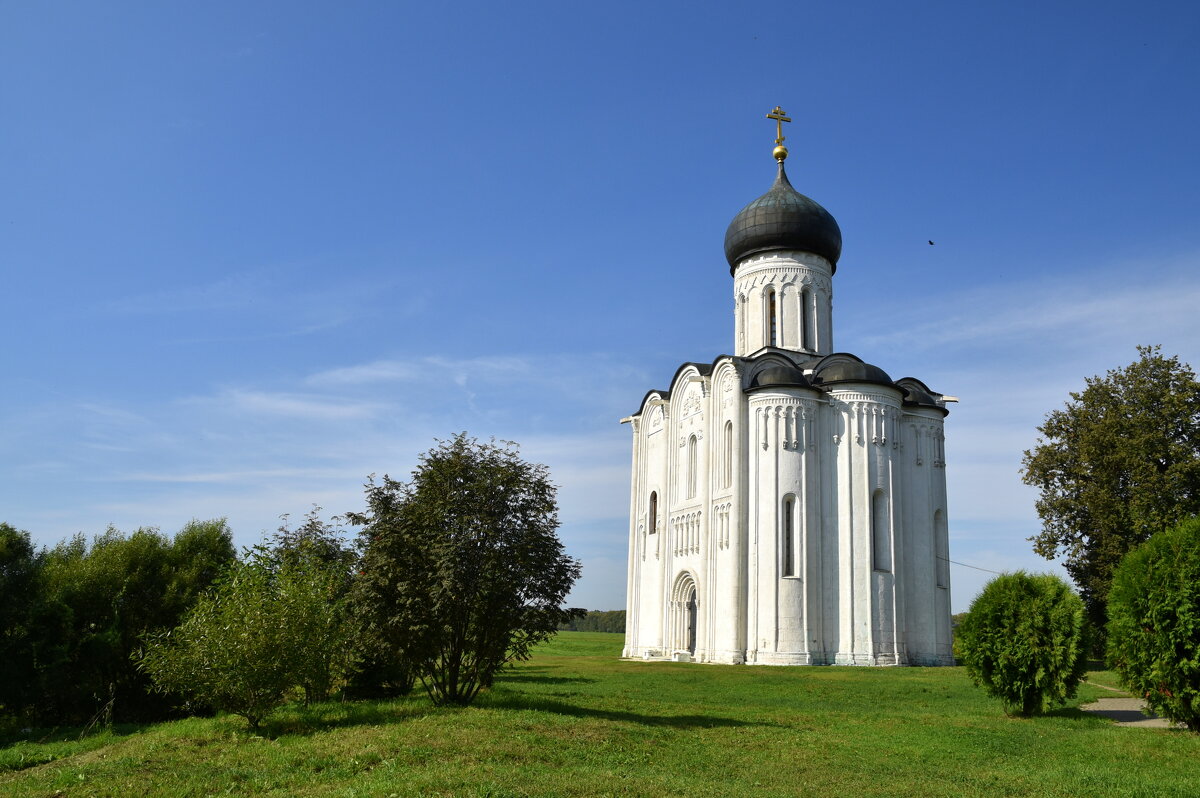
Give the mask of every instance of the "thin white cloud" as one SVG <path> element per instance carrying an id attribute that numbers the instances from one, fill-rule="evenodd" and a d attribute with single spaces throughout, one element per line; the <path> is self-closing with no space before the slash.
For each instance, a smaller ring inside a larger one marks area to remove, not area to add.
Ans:
<path id="1" fill-rule="evenodd" d="M 1200 258 L 1200 252 L 1164 263 L 1127 263 L 1099 266 L 1085 278 L 1075 274 L 943 294 L 920 308 L 905 307 L 903 318 L 898 315 L 882 323 L 865 318 L 860 323 L 870 323 L 875 330 L 855 337 L 869 347 L 895 347 L 900 330 L 905 348 L 924 350 L 972 350 L 981 345 L 991 348 L 1012 347 L 1040 356 L 1030 362 L 1045 369 L 1047 353 L 1090 350 L 1102 345 L 1131 347 L 1137 343 L 1155 343 L 1166 340 L 1196 340 L 1200 335 L 1200 315 L 1194 311 L 1200 303 L 1200 284 L 1194 277 Z"/>
<path id="2" fill-rule="evenodd" d="M 203 311 L 234 310 L 253 306 L 260 295 L 266 293 L 270 287 L 269 281 L 260 274 L 245 272 L 229 276 L 217 281 L 131 295 L 109 301 L 101 307 L 108 312 L 124 314 L 144 314 L 165 315 Z"/>
<path id="3" fill-rule="evenodd" d="M 351 399 L 344 399 L 308 394 L 238 389 L 230 389 L 210 399 L 198 400 L 214 404 L 234 413 L 259 416 L 332 421 L 370 418 L 379 414 L 384 407 L 378 403 Z"/>
<path id="4" fill-rule="evenodd" d="M 269 469 L 189 472 L 176 473 L 162 472 L 130 472 L 103 476 L 104 481 L 159 483 L 196 484 L 234 483 L 245 484 L 252 482 L 268 480 L 293 479 L 329 480 L 345 478 L 346 474 L 344 470 L 304 468 L 275 468 Z"/>
<path id="5" fill-rule="evenodd" d="M 519 356 L 455 359 L 432 356 L 409 360 L 379 360 L 368 363 L 323 371 L 309 376 L 304 382 L 314 386 L 353 386 L 380 383 L 443 380 L 448 380 L 461 387 L 470 382 L 506 382 L 516 379 L 526 379 L 534 370 L 533 359 Z"/>

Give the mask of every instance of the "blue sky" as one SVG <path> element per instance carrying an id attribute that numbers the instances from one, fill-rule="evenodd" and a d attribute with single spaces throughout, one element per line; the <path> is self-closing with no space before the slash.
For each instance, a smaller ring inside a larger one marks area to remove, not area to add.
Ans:
<path id="1" fill-rule="evenodd" d="M 0 351 L 0 517 L 50 545 L 74 533 L 154 526 L 172 534 L 191 518 L 226 517 L 243 545 L 317 503 L 331 513 L 360 509 L 367 474 L 408 475 L 418 453 L 458 431 L 521 442 L 525 457 L 547 463 L 560 487 L 562 539 L 585 566 L 571 603 L 599 609 L 623 607 L 630 431 L 616 422 L 687 360 L 707 361 L 732 349 L 732 287 L 721 245 L 730 218 L 771 184 L 774 126 L 763 115 L 778 103 L 789 112 L 790 179 L 837 217 L 846 243 L 835 281 L 835 347 L 961 398 L 947 423 L 952 559 L 989 569 L 1047 568 L 1025 539 L 1039 530 L 1031 491 L 1017 471 L 1043 417 L 1089 376 L 1134 361 L 1136 344 L 1153 344 L 1200 365 L 1200 184 L 1197 153 L 1200 8 L 1193 3 L 1017 2 L 995 3 L 219 3 L 181 5 L 0 2 L 0 266 L 4 346 Z M 953 566 L 954 609 L 964 610 L 989 573 Z"/>

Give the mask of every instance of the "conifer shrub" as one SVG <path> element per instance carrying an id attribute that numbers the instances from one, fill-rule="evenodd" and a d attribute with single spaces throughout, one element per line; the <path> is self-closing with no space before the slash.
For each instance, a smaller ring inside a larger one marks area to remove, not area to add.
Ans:
<path id="1" fill-rule="evenodd" d="M 1145 699 L 1149 707 L 1161 716 L 1186 725 L 1192 732 L 1200 732 L 1200 518 L 1193 518 L 1173 528 L 1156 534 L 1124 558 L 1115 571 L 1108 604 L 1108 662 L 1126 688 Z"/>
<path id="2" fill-rule="evenodd" d="M 1000 699 L 1007 714 L 1025 716 L 1041 712 L 1074 696 L 1086 669 L 1088 641 L 1084 604 L 1065 582 L 1055 575 L 1018 572 L 1001 575 L 989 582 L 972 604 L 958 631 L 958 644 L 963 663 L 972 679 L 990 694 Z"/>

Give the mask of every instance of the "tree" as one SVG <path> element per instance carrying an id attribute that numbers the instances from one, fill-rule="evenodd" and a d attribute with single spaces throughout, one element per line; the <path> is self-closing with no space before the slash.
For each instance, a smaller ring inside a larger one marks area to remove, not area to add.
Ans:
<path id="1" fill-rule="evenodd" d="M 342 530 L 335 525 L 341 518 L 335 515 L 328 524 L 321 516 L 321 507 L 315 505 L 305 516 L 302 523 L 294 529 L 290 527 L 287 515 L 282 516 L 282 523 L 271 540 L 270 553 L 277 563 L 282 564 L 302 559 L 309 559 L 335 567 L 344 573 L 348 582 L 358 557 L 352 546 L 347 544 Z"/>
<path id="2" fill-rule="evenodd" d="M 1048 413 L 1036 446 L 1024 454 L 1023 480 L 1041 491 L 1036 507 L 1044 529 L 1033 538 L 1035 552 L 1051 560 L 1065 554 L 1065 567 L 1079 589 L 1095 628 L 1102 629 L 1106 619 L 1105 608 L 1113 570 L 1130 549 L 1200 510 L 1200 386 L 1191 368 L 1174 357 L 1163 357 L 1159 347 L 1138 347 L 1140 359 L 1127 367 L 1087 379 L 1084 391 L 1072 394 L 1065 408 Z"/>
<path id="3" fill-rule="evenodd" d="M 323 700 L 328 697 L 336 680 L 351 670 L 353 661 L 364 656 L 355 644 L 356 636 L 349 627 L 347 595 L 358 554 L 345 541 L 336 516 L 328 523 L 320 516 L 321 508 L 314 505 L 299 526 L 292 530 L 285 515 L 268 551 L 272 566 L 279 574 L 281 595 L 286 599 L 285 611 L 290 615 L 283 623 L 295 631 L 297 655 L 295 673 L 305 692 L 305 703 Z"/>
<path id="4" fill-rule="evenodd" d="M 279 613 L 279 629 L 282 637 L 279 655 L 288 659 L 293 682 L 303 688 L 306 704 L 327 699 L 338 681 L 349 672 L 355 656 L 354 634 L 347 617 L 346 573 L 339 563 L 325 561 L 310 553 L 284 563 L 276 575 L 276 591 Z"/>
<path id="5" fill-rule="evenodd" d="M 85 721 L 90 718 L 155 720 L 169 714 L 174 697 L 155 695 L 149 679 L 135 668 L 130 658 L 146 634 L 173 628 L 204 589 L 234 557 L 231 534 L 223 519 L 189 522 L 173 541 L 153 528 L 143 528 L 127 535 L 112 527 L 89 543 L 81 534 L 44 553 L 42 572 L 42 608 L 54 630 L 53 647 L 47 646 L 37 665 L 40 689 L 38 709 L 43 719 L 56 722 Z"/>
<path id="6" fill-rule="evenodd" d="M 1033 575 L 1017 572 L 1001 575 L 990 581 L 972 603 L 958 630 L 956 644 L 968 674 L 991 695 L 1001 699 L 1008 714 L 1026 716 L 1043 711 L 1050 705 L 1073 697 L 1086 669 L 1088 636 L 1083 602 L 1060 578 L 1047 574 Z"/>
<path id="7" fill-rule="evenodd" d="M 556 492 L 545 466 L 522 461 L 515 444 L 482 444 L 462 433 L 421 456 L 408 484 L 385 478 L 366 484 L 368 513 L 350 515 L 351 522 L 362 525 L 363 558 L 355 589 L 365 628 L 395 660 L 410 663 L 435 703 L 469 704 L 506 663 L 527 658 L 533 646 L 551 636 L 559 625 L 578 614 L 560 606 L 580 572 L 580 563 L 566 556 L 557 535 Z"/>
<path id="8" fill-rule="evenodd" d="M 1116 569 L 1109 598 L 1108 659 L 1124 686 L 1143 698 L 1156 713 L 1186 725 L 1192 732 L 1200 732 L 1200 518 L 1192 518 L 1170 530 L 1159 532 L 1125 557 Z"/>
<path id="9" fill-rule="evenodd" d="M 303 686 L 307 701 L 326 698 L 332 684 L 345 673 L 351 647 L 350 630 L 343 617 L 344 601 L 335 597 L 342 574 L 314 557 L 299 557 L 279 567 L 270 551 L 262 547 L 250 550 L 244 560 L 231 566 L 210 592 L 201 597 L 177 629 L 146 637 L 144 648 L 134 656 L 139 668 L 151 676 L 158 691 L 189 695 L 201 703 L 242 716 L 255 731 L 292 687 Z"/>
<path id="10" fill-rule="evenodd" d="M 179 693 L 195 697 L 200 702 L 244 717 L 252 729 L 257 730 L 263 718 L 283 700 L 285 691 L 294 684 L 289 658 L 282 655 L 284 642 L 279 622 L 281 616 L 271 570 L 264 556 L 233 565 L 218 581 L 213 591 L 203 594 L 176 629 L 147 636 L 145 647 L 133 655 L 138 667 L 152 678 L 156 688 L 163 693 Z"/>
<path id="11" fill-rule="evenodd" d="M 559 631 L 568 631 L 622 633 L 626 632 L 626 610 L 599 611 L 595 610 L 580 610 L 577 618 L 560 624 Z"/>
<path id="12" fill-rule="evenodd" d="M 37 702 L 36 654 L 39 638 L 38 607 L 41 588 L 41 564 L 28 533 L 17 529 L 6 523 L 0 523 L 0 711 L 23 713 Z"/>

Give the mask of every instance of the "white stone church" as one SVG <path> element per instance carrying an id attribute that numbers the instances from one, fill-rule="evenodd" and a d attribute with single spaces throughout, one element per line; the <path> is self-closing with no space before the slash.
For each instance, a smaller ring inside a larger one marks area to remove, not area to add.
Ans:
<path id="1" fill-rule="evenodd" d="M 783 169 L 787 153 L 780 128 L 776 141 L 777 178 L 769 190 L 734 216 L 725 236 L 725 253 L 733 277 L 735 354 L 680 366 L 666 390 L 651 390 L 631 417 L 633 452 L 625 657 L 747 664 L 952 665 L 943 423 L 949 398 L 912 377 L 894 380 L 880 368 L 833 347 L 832 289 L 842 241 L 838 224 L 824 208 L 792 187 Z M 787 121 L 778 107 L 770 118 Z"/>

